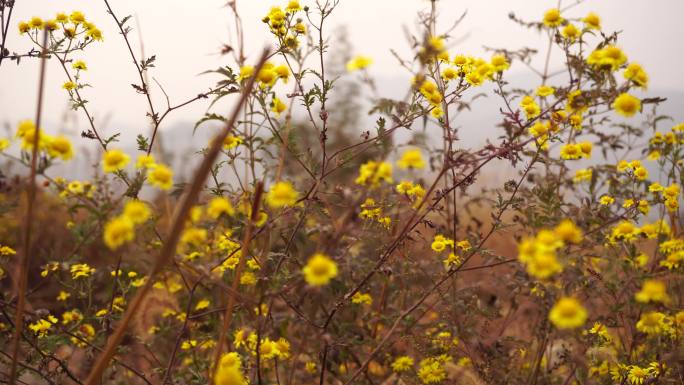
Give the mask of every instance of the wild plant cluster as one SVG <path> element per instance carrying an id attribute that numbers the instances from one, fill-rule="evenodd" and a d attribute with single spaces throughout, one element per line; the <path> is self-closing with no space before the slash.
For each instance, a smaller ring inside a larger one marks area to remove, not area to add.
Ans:
<path id="1" fill-rule="evenodd" d="M 546 36 L 549 45 L 535 49 L 493 49 L 488 57 L 474 57 L 453 45 L 460 19 L 448 30 L 436 29 L 441 2 L 428 1 L 409 40 L 412 55 L 395 59 L 412 77 L 404 98 L 381 98 L 367 69 L 374 64 L 370 56 L 352 57 L 342 74 L 330 70 L 335 45 L 327 28 L 340 0 L 290 1 L 264 7 L 263 27 L 272 35 L 272 46 L 256 57 L 253 47 L 246 47 L 237 1 L 228 2 L 236 38 L 222 49 L 228 64 L 209 73 L 217 78 L 216 86 L 178 103 L 157 104 L 149 91 L 162 85 L 149 82 L 157 57 L 137 55 L 129 17 L 121 17 L 103 0 L 114 27 L 97 27 L 80 11 L 35 16 L 9 29 L 13 1 L 3 1 L 1 65 L 40 60 L 42 88 L 46 61 L 57 61 L 62 69 L 64 96 L 89 127 L 83 134 L 101 154 L 91 179 L 70 180 L 53 173 L 53 166 L 77 159 L 80 151 L 54 127 L 41 127 L 41 99 L 35 116 L 17 123 L 13 136 L 0 138 L 3 167 L 15 166 L 15 175 L 2 174 L 0 204 L 0 381 L 12 384 L 597 384 L 684 384 L 684 244 L 680 212 L 684 126 L 657 112 L 662 97 L 638 97 L 649 86 L 648 72 L 620 48 L 619 33 L 603 30 L 599 14 L 577 14 L 576 3 L 540 11 L 538 20 L 525 21 L 511 13 L 511 21 Z M 97 84 L 89 84 L 88 48 L 104 39 L 121 40 L 138 72 L 131 89 L 147 107 L 148 132 L 104 135 L 86 100 L 97 95 Z M 159 143 L 166 116 L 193 103 L 209 103 L 208 112 L 186 131 L 214 130 L 214 138 L 196 151 L 197 171 L 179 179 Z M 480 148 L 466 148 L 460 139 L 481 129 L 458 124 L 461 111 L 477 108 L 482 94 L 499 104 L 497 135 Z M 344 132 L 345 97 L 368 98 L 375 127 Z M 536 74 L 536 82 L 519 89 L 506 82 L 509 67 L 516 62 Z M 13 53 L 3 46 L 8 33 L 19 33 L 35 45 L 29 53 Z M 137 152 L 119 147 L 120 135 L 136 135 Z M 507 169 L 507 180 L 485 180 L 488 170 Z M 566 63 L 560 72 L 551 70 L 552 54 Z M 363 95 L 341 96 L 345 81 Z M 535 66 L 536 55 L 546 59 L 542 68 Z M 229 100 L 229 112 L 218 108 Z"/>

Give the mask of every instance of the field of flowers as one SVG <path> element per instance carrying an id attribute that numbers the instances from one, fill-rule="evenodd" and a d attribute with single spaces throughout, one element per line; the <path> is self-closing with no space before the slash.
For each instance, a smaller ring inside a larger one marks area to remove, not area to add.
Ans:
<path id="1" fill-rule="evenodd" d="M 40 61 L 40 87 L 35 115 L 15 123 L 13 135 L 0 137 L 0 384 L 153 384 L 158 385 L 333 384 L 560 384 L 684 384 L 684 238 L 680 206 L 684 167 L 684 126 L 657 111 L 666 100 L 655 95 L 639 97 L 649 86 L 648 72 L 620 48 L 620 33 L 604 30 L 600 14 L 577 14 L 575 4 L 540 10 L 538 20 L 523 20 L 511 13 L 510 22 L 548 37 L 548 46 L 515 50 L 496 48 L 486 57 L 475 57 L 454 47 L 452 36 L 461 19 L 444 20 L 452 29 L 437 29 L 441 1 L 426 1 L 408 40 L 414 55 L 395 59 L 413 79 L 396 99 L 375 97 L 371 56 L 354 56 L 341 76 L 327 69 L 331 49 L 327 27 L 341 0 L 293 0 L 264 5 L 263 21 L 242 20 L 235 1 L 228 1 L 236 37 L 222 52 L 228 65 L 208 72 L 217 79 L 214 88 L 177 103 L 158 104 L 149 91 L 162 86 L 150 79 L 156 56 L 143 57 L 134 47 L 130 17 L 108 0 L 101 1 L 119 29 L 102 30 L 78 10 L 17 20 L 11 18 L 14 1 L 2 0 L 0 67 Z M 141 125 L 150 131 L 104 135 L 86 99 L 97 86 L 89 83 L 88 49 L 105 39 L 120 40 L 137 72 L 130 92 L 149 110 Z M 67 179 L 52 170 L 81 155 L 70 138 L 41 123 L 46 62 L 58 62 L 64 96 L 88 127 L 82 134 L 100 157 L 89 178 Z M 196 149 L 197 169 L 185 179 L 176 174 L 162 146 L 166 116 L 195 102 L 210 105 L 193 129 L 211 129 L 215 138 Z M 487 112 L 500 117 L 497 135 L 475 150 L 461 145 L 461 130 L 457 113 L 475 107 L 484 88 L 501 108 Z M 367 111 L 376 125 L 349 133 L 341 131 L 341 77 L 354 79 L 361 93 L 372 102 Z M 258 58 L 245 55 L 242 23 L 260 23 L 271 32 L 272 44 Z M 511 64 L 522 63 L 535 75 L 536 82 L 519 89 L 506 82 Z M 32 51 L 17 53 L 4 49 L 5 37 L 13 32 L 32 42 Z M 134 153 L 118 145 L 122 135 L 134 135 L 138 148 Z M 551 49 L 566 65 L 561 72 L 550 70 Z M 510 170 L 504 180 L 483 180 L 492 169 Z M 540 69 L 532 63 L 535 55 L 547 59 Z"/>

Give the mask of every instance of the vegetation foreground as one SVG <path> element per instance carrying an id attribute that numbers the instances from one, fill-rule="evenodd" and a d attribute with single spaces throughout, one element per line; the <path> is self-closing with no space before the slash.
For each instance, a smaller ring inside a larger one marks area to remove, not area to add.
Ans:
<path id="1" fill-rule="evenodd" d="M 335 44 L 326 28 L 340 0 L 292 1 L 264 9 L 263 25 L 270 30 L 274 45 L 261 56 L 247 56 L 236 0 L 228 3 L 235 40 L 222 51 L 230 65 L 208 72 L 217 78 L 216 86 L 179 103 L 151 97 L 151 88 L 166 94 L 159 83 L 149 82 L 157 57 L 137 55 L 129 17 L 121 17 L 103 0 L 115 28 L 102 31 L 79 11 L 38 16 L 21 21 L 11 20 L 12 1 L 0 1 L 3 17 L 0 65 L 19 65 L 30 60 L 41 61 L 41 96 L 45 62 L 59 62 L 65 96 L 89 128 L 81 134 L 101 154 L 89 180 L 70 180 L 55 174 L 53 166 L 69 162 L 81 152 L 54 127 L 41 127 L 40 97 L 35 117 L 16 123 L 16 131 L 0 140 L 0 383 L 14 384 L 561 384 L 684 384 L 684 244 L 680 211 L 684 126 L 657 112 L 662 97 L 636 97 L 648 87 L 648 73 L 619 48 L 619 34 L 602 29 L 599 14 L 574 14 L 577 4 L 540 11 L 539 20 L 525 21 L 511 14 L 510 21 L 548 37 L 548 45 L 538 49 L 491 49 L 490 57 L 474 57 L 453 47 L 460 19 L 448 30 L 437 30 L 440 1 L 428 2 L 408 40 L 414 55 L 395 59 L 413 78 L 403 99 L 379 98 L 368 68 L 374 64 L 369 56 L 350 57 L 343 71 L 333 70 Z M 136 133 L 137 152 L 118 147 L 120 135 L 105 136 L 87 102 L 98 86 L 89 83 L 88 48 L 104 39 L 119 39 L 127 48 L 138 74 L 131 89 L 146 106 L 149 132 Z M 194 154 L 200 165 L 186 180 L 179 180 L 160 141 L 166 116 L 194 102 L 210 104 L 194 130 L 213 130 L 215 138 Z M 477 106 L 482 93 L 499 103 L 497 135 L 481 148 L 465 149 L 459 139 L 481 128 L 459 126 L 459 113 Z M 348 127 L 349 114 L 358 116 L 350 99 L 370 98 L 369 112 L 377 124 L 370 130 Z M 504 80 L 511 63 L 524 65 L 537 76 L 536 83 L 517 89 Z M 36 46 L 29 53 L 16 53 L 4 48 L 6 34 L 19 33 Z M 490 170 L 506 168 L 512 177 L 501 182 L 479 179 Z M 562 57 L 563 71 L 550 71 L 550 58 Z M 541 69 L 532 64 L 535 55 L 546 59 Z"/>

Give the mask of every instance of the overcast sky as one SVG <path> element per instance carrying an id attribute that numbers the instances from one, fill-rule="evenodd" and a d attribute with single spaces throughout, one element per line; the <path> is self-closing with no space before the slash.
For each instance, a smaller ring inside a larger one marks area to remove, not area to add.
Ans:
<path id="1" fill-rule="evenodd" d="M 221 46 L 231 39 L 229 28 L 232 19 L 222 0 L 110 0 L 111 5 L 120 17 L 131 14 L 138 18 L 146 55 L 157 55 L 156 67 L 149 73 L 163 85 L 174 104 L 209 88 L 216 78 L 198 73 L 230 63 L 229 58 L 216 55 Z M 7 47 L 13 52 L 26 52 L 31 46 L 27 38 L 18 35 L 16 23 L 36 15 L 47 19 L 59 11 L 80 10 L 104 32 L 104 42 L 88 47 L 85 52 L 75 57 L 88 62 L 89 70 L 83 79 L 94 87 L 83 92 L 90 101 L 89 106 L 99 123 L 108 122 L 106 129 L 146 127 L 144 97 L 135 93 L 130 84 L 136 81 L 137 75 L 121 38 L 115 32 L 116 27 L 101 0 L 23 0 L 16 3 Z M 684 0 L 587 0 L 567 13 L 571 17 L 581 17 L 590 10 L 602 15 L 605 31 L 623 31 L 620 42 L 630 59 L 641 63 L 651 76 L 651 91 L 684 91 L 684 78 L 681 74 L 682 62 L 680 17 L 684 12 Z M 402 27 L 415 28 L 416 13 L 430 4 L 425 0 L 342 0 L 331 19 L 330 33 L 334 32 L 336 26 L 347 26 L 354 52 L 372 56 L 376 61 L 370 72 L 376 76 L 388 77 L 405 76 L 390 53 L 390 47 L 404 54 L 408 51 Z M 557 0 L 442 0 L 438 4 L 444 29 L 466 10 L 469 14 L 455 32 L 455 36 L 464 37 L 458 45 L 449 49 L 453 53 L 483 54 L 483 46 L 515 48 L 525 46 L 544 48 L 543 37 L 536 32 L 525 30 L 508 20 L 510 10 L 525 20 L 539 20 L 545 9 L 555 6 Z M 0 123 L 14 125 L 21 119 L 33 118 L 36 94 L 38 65 L 36 60 L 25 60 L 19 67 L 5 61 L 0 69 Z M 254 58 L 270 38 L 261 19 L 276 2 L 269 0 L 238 0 L 238 6 L 244 21 L 250 57 Z M 45 122 L 57 125 L 63 116 L 67 106 L 66 92 L 59 87 L 66 80 L 55 62 L 48 69 L 46 105 L 44 110 Z M 199 104 L 175 114 L 168 119 L 167 126 L 182 121 L 194 121 L 201 117 L 206 105 Z M 137 29 L 131 35 L 137 55 L 140 50 Z M 82 128 L 85 122 L 80 114 L 75 116 Z M 157 98 L 161 97 L 160 91 L 154 89 Z M 312 0 L 300 0 L 304 6 Z M 131 25 L 137 27 L 134 18 Z"/>

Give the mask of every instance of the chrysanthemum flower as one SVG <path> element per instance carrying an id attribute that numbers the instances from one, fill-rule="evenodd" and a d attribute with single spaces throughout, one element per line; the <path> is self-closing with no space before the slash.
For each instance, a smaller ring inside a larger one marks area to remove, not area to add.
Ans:
<path id="1" fill-rule="evenodd" d="M 412 369 L 414 364 L 414 362 L 413 358 L 406 356 L 400 356 L 395 359 L 391 365 L 392 368 L 394 372 L 399 373 L 408 371 Z"/>
<path id="2" fill-rule="evenodd" d="M 207 215 L 214 219 L 218 219 L 222 215 L 230 216 L 234 215 L 234 209 L 230 201 L 223 197 L 215 197 L 209 202 L 207 210 Z"/>
<path id="3" fill-rule="evenodd" d="M 664 282 L 657 280 L 649 279 L 644 281 L 641 290 L 635 294 L 635 299 L 639 302 L 646 303 L 650 302 L 654 302 L 669 303 L 669 298 L 666 286 Z"/>
<path id="4" fill-rule="evenodd" d="M 165 165 L 161 164 L 155 164 L 149 171 L 147 179 L 151 185 L 159 187 L 160 189 L 167 190 L 171 188 L 173 184 L 173 171 Z"/>
<path id="5" fill-rule="evenodd" d="M 320 286 L 327 285 L 331 280 L 337 276 L 338 272 L 337 264 L 327 256 L 320 253 L 316 253 L 308 260 L 306 265 L 303 269 L 304 276 L 307 283 L 312 286 Z"/>
<path id="6" fill-rule="evenodd" d="M 421 169 L 425 167 L 425 162 L 423 158 L 420 150 L 416 149 L 411 149 L 405 151 L 402 156 L 397 162 L 398 167 L 402 169 L 412 168 L 417 169 Z"/>
<path id="7" fill-rule="evenodd" d="M 556 27 L 562 24 L 563 20 L 565 20 L 561 17 L 560 10 L 555 8 L 554 8 L 548 10 L 544 13 L 543 22 L 547 27 Z"/>
<path id="8" fill-rule="evenodd" d="M 585 24 L 585 28 L 590 29 L 595 29 L 600 30 L 601 28 L 601 20 L 599 15 L 593 12 L 589 12 L 582 20 Z"/>
<path id="9" fill-rule="evenodd" d="M 291 183 L 287 181 L 280 181 L 273 185 L 266 196 L 266 203 L 272 208 L 279 208 L 287 206 L 293 206 L 296 204 L 299 194 Z"/>
<path id="10" fill-rule="evenodd" d="M 637 330 L 647 334 L 653 335 L 662 333 L 670 326 L 666 324 L 666 315 L 660 312 L 654 311 L 646 312 L 641 315 L 640 320 L 636 324 Z"/>
<path id="11" fill-rule="evenodd" d="M 73 156 L 73 149 L 70 141 L 65 137 L 60 135 L 51 139 L 49 142 L 47 150 L 49 155 L 54 158 L 58 157 L 65 161 L 70 160 Z"/>
<path id="12" fill-rule="evenodd" d="M 580 327 L 586 322 L 588 315 L 586 310 L 577 299 L 570 297 L 563 297 L 557 301 L 555 305 L 552 308 L 549 314 L 549 320 L 559 329 L 572 329 Z"/>
<path id="13" fill-rule="evenodd" d="M 626 93 L 622 93 L 617 97 L 612 105 L 613 109 L 619 114 L 625 117 L 630 117 L 634 115 L 641 110 L 641 101 L 637 98 L 631 95 Z"/>
<path id="14" fill-rule="evenodd" d="M 123 215 L 129 219 L 135 224 L 141 224 L 147 221 L 151 217 L 151 212 L 147 204 L 141 201 L 137 200 L 131 200 L 126 203 L 124 207 Z"/>
<path id="15" fill-rule="evenodd" d="M 116 149 L 106 151 L 103 155 L 103 171 L 107 173 L 111 173 L 119 171 L 126 167 L 130 160 L 130 158 L 127 154 L 120 150 Z"/>
<path id="16" fill-rule="evenodd" d="M 348 72 L 352 72 L 364 69 L 370 66 L 373 62 L 372 58 L 365 56 L 359 56 L 355 57 L 346 64 L 346 68 Z"/>
<path id="17" fill-rule="evenodd" d="M 135 235 L 134 230 L 134 224 L 127 216 L 120 216 L 114 218 L 107 223 L 104 228 L 104 241 L 107 247 L 113 251 L 125 243 L 133 240 Z"/>

